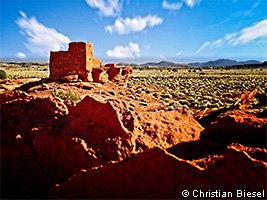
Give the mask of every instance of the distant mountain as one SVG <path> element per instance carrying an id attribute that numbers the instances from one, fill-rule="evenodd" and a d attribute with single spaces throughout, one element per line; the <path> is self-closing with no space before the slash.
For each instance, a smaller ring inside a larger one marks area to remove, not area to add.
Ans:
<path id="1" fill-rule="evenodd" d="M 155 62 L 148 62 L 143 64 L 127 63 L 117 63 L 118 66 L 129 66 L 136 67 L 134 66 L 145 67 L 175 67 L 179 68 L 190 67 L 218 67 L 225 66 L 230 67 L 232 66 L 243 67 L 243 65 L 256 65 L 255 68 L 256 66 L 261 64 L 261 62 L 256 60 L 239 61 L 227 59 L 217 59 L 219 60 L 204 62 L 196 62 L 185 64 L 180 64 L 172 62 L 165 61 Z"/>
<path id="2" fill-rule="evenodd" d="M 117 63 L 117 66 L 130 66 L 134 67 L 135 66 L 139 66 L 139 64 L 133 63 L 126 63 L 120 62 L 122 63 Z"/>
<path id="3" fill-rule="evenodd" d="M 143 64 L 140 65 L 142 66 L 154 66 L 169 67 L 175 65 L 175 63 L 166 61 L 162 61 L 158 62 L 150 62 Z"/>
<path id="4" fill-rule="evenodd" d="M 174 63 L 172 62 L 165 61 L 161 61 L 159 62 L 150 62 L 142 64 L 139 65 L 145 67 L 151 66 L 162 67 L 188 67 L 187 65 Z"/>
<path id="5" fill-rule="evenodd" d="M 213 66 L 232 66 L 239 65 L 254 64 L 258 64 L 262 63 L 256 60 L 241 61 L 239 62 L 234 60 L 226 59 L 217 59 L 219 60 L 204 62 L 200 62 L 188 63 L 189 66 L 194 66 L 201 67 L 208 66 L 206 67 Z"/>

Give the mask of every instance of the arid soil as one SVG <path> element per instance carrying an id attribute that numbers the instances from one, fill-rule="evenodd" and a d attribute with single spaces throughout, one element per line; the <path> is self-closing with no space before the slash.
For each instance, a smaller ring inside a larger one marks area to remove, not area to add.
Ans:
<path id="1" fill-rule="evenodd" d="M 259 109 L 234 109 L 221 114 L 212 122 L 204 128 L 194 118 L 186 108 L 180 107 L 167 111 L 162 102 L 155 101 L 151 96 L 143 94 L 142 98 L 146 104 L 145 108 L 140 101 L 129 98 L 130 92 L 126 83 L 114 83 L 109 81 L 105 83 L 75 82 L 71 83 L 61 82 L 54 82 L 44 79 L 20 79 L 12 81 L 6 80 L 0 82 L 1 96 L 1 192 L 2 198 L 50 198 L 54 199 L 109 198 L 183 198 L 182 191 L 189 190 L 189 198 L 193 198 L 193 190 L 206 192 L 209 196 L 212 191 L 220 190 L 220 196 L 225 192 L 232 192 L 232 198 L 237 198 L 236 191 L 241 189 L 244 193 L 242 197 L 247 197 L 247 192 L 260 192 L 258 198 L 266 198 L 267 149 L 266 144 L 267 117 L 261 113 Z M 77 94 L 79 101 L 63 100 L 53 95 L 53 91 L 61 89 Z M 196 192 L 196 197 L 203 198 Z"/>

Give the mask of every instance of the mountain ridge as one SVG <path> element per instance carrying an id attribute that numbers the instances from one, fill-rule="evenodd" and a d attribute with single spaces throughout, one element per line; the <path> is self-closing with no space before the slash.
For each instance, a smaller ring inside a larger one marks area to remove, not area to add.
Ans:
<path id="1" fill-rule="evenodd" d="M 221 66 L 233 66 L 238 65 L 255 64 L 261 64 L 261 62 L 256 60 L 239 61 L 228 59 L 218 59 L 216 60 L 204 62 L 198 62 L 188 63 L 189 66 L 207 67 L 214 66 L 218 67 Z"/>
<path id="2" fill-rule="evenodd" d="M 216 59 L 218 60 L 214 60 L 203 62 L 193 62 L 185 64 L 176 63 L 167 61 L 152 62 L 142 63 L 144 64 L 126 63 L 118 63 L 117 65 L 121 66 L 122 65 L 136 66 L 145 67 L 153 66 L 162 67 L 210 67 L 215 66 L 213 67 L 231 66 L 248 65 L 259 64 L 264 63 L 256 60 L 253 60 L 239 61 L 228 59 Z"/>

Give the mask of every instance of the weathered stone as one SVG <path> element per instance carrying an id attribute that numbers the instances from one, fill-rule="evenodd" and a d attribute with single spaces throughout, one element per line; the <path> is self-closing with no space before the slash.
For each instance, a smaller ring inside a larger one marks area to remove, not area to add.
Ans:
<path id="1" fill-rule="evenodd" d="M 104 69 L 102 68 L 94 68 L 92 71 L 92 77 L 94 82 L 98 82 L 103 83 L 107 81 L 108 81 L 108 75 Z"/>
<path id="2" fill-rule="evenodd" d="M 78 80 L 78 75 L 66 75 L 68 76 L 64 76 L 62 79 L 63 81 L 68 82 L 77 82 Z"/>
<path id="3" fill-rule="evenodd" d="M 107 73 L 109 76 L 109 80 L 111 81 L 115 81 L 116 77 L 118 79 L 121 74 L 121 68 L 117 67 L 116 64 L 106 64 L 105 67 L 107 71 Z"/>
<path id="4" fill-rule="evenodd" d="M 66 180 L 80 171 L 80 169 L 85 169 L 99 165 L 100 159 L 96 157 L 95 152 L 87 146 L 84 140 L 77 137 L 72 137 L 67 135 L 61 134 L 52 134 L 44 133 L 42 134 L 38 134 L 34 137 L 33 144 L 36 155 L 43 169 L 49 177 L 57 183 Z"/>
<path id="5" fill-rule="evenodd" d="M 55 80 L 63 80 L 69 82 L 76 81 L 79 77 L 83 81 L 88 81 L 99 82 L 103 83 L 109 80 L 112 81 L 117 81 L 121 80 L 126 81 L 128 76 L 132 71 L 130 67 L 124 68 L 120 68 L 113 64 L 109 64 L 104 67 L 103 68 L 100 60 L 93 57 L 93 47 L 92 43 L 80 42 L 73 42 L 69 44 L 69 50 L 67 51 L 50 52 L 50 79 Z"/>
<path id="6" fill-rule="evenodd" d="M 69 114 L 64 120 L 65 124 L 62 128 L 67 135 L 78 136 L 84 140 L 91 148 L 95 150 L 96 154 L 106 161 L 117 160 L 122 160 L 129 157 L 134 150 L 134 141 L 132 137 L 132 133 L 126 129 L 120 118 L 120 114 L 114 106 L 109 102 L 107 102 L 99 98 L 99 99 L 92 98 L 87 96 L 75 106 L 69 107 Z"/>
<path id="7" fill-rule="evenodd" d="M 262 147 L 266 147 L 266 142 L 267 118 L 261 118 L 257 116 L 257 110 L 233 110 L 235 111 L 230 111 L 220 116 L 213 122 L 205 128 L 201 134 L 201 139 L 206 139 L 223 142 L 227 143 L 238 142 L 244 144 L 248 144 L 253 146 Z"/>
<path id="8" fill-rule="evenodd" d="M 262 192 L 266 187 L 266 179 L 267 166 L 265 162 L 253 159 L 244 152 L 230 147 L 222 156 L 215 156 L 209 161 L 209 167 L 204 170 L 192 161 L 186 161 L 170 154 L 163 150 L 156 148 L 147 150 L 137 155 L 133 158 L 124 162 L 108 164 L 100 168 L 84 170 L 64 183 L 53 187 L 50 191 L 50 198 L 56 198 L 89 199 L 93 198 L 110 199 L 124 198 L 129 199 L 178 199 L 183 198 L 182 191 L 186 189 L 189 193 L 188 199 L 193 197 L 193 190 L 197 190 L 194 194 L 200 196 L 200 190 L 204 193 L 208 192 L 207 196 L 201 196 L 207 198 L 211 197 L 211 192 L 220 191 L 221 198 L 224 191 L 230 192 L 234 195 L 228 197 L 237 198 L 236 191 L 241 190 Z"/>
<path id="9" fill-rule="evenodd" d="M 93 57 L 93 44 L 91 43 L 79 42 L 73 42 L 69 44 L 69 47 L 68 51 L 66 51 L 50 52 L 50 79 L 54 80 L 61 79 L 68 75 L 73 75 L 77 74 L 82 81 L 88 81 L 92 80 L 91 75 L 92 69 L 95 68 L 101 68 L 101 61 Z"/>

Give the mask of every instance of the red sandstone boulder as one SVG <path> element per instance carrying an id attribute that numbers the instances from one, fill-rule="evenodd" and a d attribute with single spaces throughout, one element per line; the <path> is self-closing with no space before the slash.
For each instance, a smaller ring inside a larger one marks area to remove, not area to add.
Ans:
<path id="1" fill-rule="evenodd" d="M 205 192 L 217 190 L 231 192 L 234 194 L 233 198 L 237 198 L 235 195 L 237 189 L 251 191 L 258 191 L 262 192 L 266 187 L 266 181 L 265 177 L 267 168 L 267 164 L 261 161 L 252 159 L 244 153 L 231 148 L 222 156 L 218 157 L 214 157 L 215 162 L 210 162 L 208 168 L 204 171 L 193 162 L 189 162 L 178 158 L 157 148 L 142 152 L 129 160 L 124 162 L 105 165 L 101 168 L 84 170 L 64 183 L 53 187 L 50 191 L 50 198 L 72 198 L 76 199 L 87 198 L 132 198 L 136 199 L 147 198 L 157 199 L 178 198 L 183 198 L 182 191 L 186 189 L 189 193 L 189 198 L 193 198 L 193 190 L 196 190 Z"/>
<path id="2" fill-rule="evenodd" d="M 32 99 L 31 97 L 27 95 L 28 94 L 24 92 L 19 90 L 14 90 L 12 91 L 11 91 L 4 93 L 0 95 L 0 104 L 6 104 L 7 102 L 9 103 L 13 101 L 13 100 L 15 101 L 20 100 L 24 100 L 28 99 L 28 100 Z"/>
<path id="3" fill-rule="evenodd" d="M 104 83 L 108 81 L 108 75 L 104 69 L 102 68 L 93 68 L 92 70 L 92 74 L 93 82 L 95 82 Z"/>
<path id="4" fill-rule="evenodd" d="M 129 76 L 133 71 L 131 67 L 117 67 L 116 64 L 106 64 L 104 68 L 105 68 L 106 72 L 107 72 L 109 81 L 116 82 L 126 82 L 128 80 Z"/>
<path id="5" fill-rule="evenodd" d="M 33 146 L 33 140 L 39 130 L 50 129 L 47 127 L 56 126 L 58 118 L 62 117 L 66 112 L 66 107 L 60 100 L 52 98 L 46 98 L 42 99 L 33 97 L 20 92 L 12 92 L 0 99 L 1 101 L 1 163 L 3 190 L 3 197 L 14 198 L 46 198 L 48 188 L 56 183 L 48 175 L 41 164 L 38 156 Z"/>
<path id="6" fill-rule="evenodd" d="M 127 82 L 130 76 L 130 74 L 134 73 L 133 72 L 133 69 L 131 67 L 127 66 L 125 67 L 123 67 L 122 70 L 121 74 L 122 76 L 123 82 Z"/>
<path id="7" fill-rule="evenodd" d="M 72 176 L 79 172 L 81 168 L 84 169 L 100 165 L 100 160 L 92 149 L 88 148 L 84 140 L 77 137 L 72 137 L 55 133 L 51 134 L 42 133 L 44 134 L 38 134 L 34 137 L 33 144 L 36 155 L 43 169 L 49 177 L 52 180 L 57 183 L 67 180 L 67 178 Z"/>
<path id="8" fill-rule="evenodd" d="M 59 118 L 67 114 L 68 111 L 66 106 L 60 99 L 51 97 L 42 99 L 43 98 L 38 98 L 28 97 L 23 99 L 18 96 L 19 98 L 11 100 L 13 101 L 2 102 L 1 109 L 2 131 L 2 135 L 7 134 L 10 136 L 16 135 L 21 133 L 26 134 L 30 132 L 34 128 L 39 128 L 37 129 L 43 128 L 47 126 L 56 126 Z M 13 99 L 10 97 L 4 100 L 8 100 Z M 25 94 L 20 94 L 23 96 Z"/>
<path id="9" fill-rule="evenodd" d="M 76 104 L 68 104 L 57 98 L 52 97 L 46 98 L 37 98 L 22 92 L 11 92 L 2 96 L 1 100 L 1 111 L 6 114 L 1 116 L 2 122 L 2 128 L 1 137 L 4 141 L 1 155 L 4 159 L 5 164 L 4 171 L 10 169 L 12 171 L 6 173 L 5 181 L 18 186 L 21 190 L 18 194 L 22 195 L 23 190 L 28 191 L 29 196 L 34 194 L 29 191 L 36 187 L 36 191 L 44 190 L 52 184 L 59 183 L 78 173 L 79 170 L 98 166 L 113 161 L 120 161 L 132 157 L 134 153 L 142 151 L 147 148 L 151 148 L 158 146 L 165 148 L 169 147 L 182 141 L 186 141 L 197 138 L 202 128 L 192 117 L 188 112 L 180 111 L 175 111 L 167 113 L 160 113 L 148 112 L 139 116 L 134 112 L 130 112 L 127 108 L 125 102 L 115 99 L 106 100 L 99 97 L 101 96 L 86 97 Z M 47 180 L 40 183 L 30 178 L 27 180 L 23 175 L 31 173 L 31 170 L 36 170 L 32 173 L 38 177 L 44 176 Z M 20 155 L 26 156 L 23 152 L 28 152 L 30 159 L 25 159 L 25 164 Z M 25 139 L 28 143 L 23 143 L 23 148 L 20 148 L 18 141 L 24 141 Z M 151 128 L 157 126 L 156 134 L 151 132 Z M 189 123 L 192 128 L 187 129 L 184 123 Z M 18 165 L 22 170 L 15 170 Z M 170 116 L 169 122 L 164 121 Z M 18 183 L 13 177 L 18 177 Z M 14 157 L 11 152 L 16 152 Z M 170 131 L 164 131 L 165 128 Z M 17 140 L 21 138 L 25 138 L 22 140 Z"/>
<path id="10" fill-rule="evenodd" d="M 110 81 L 115 81 L 116 79 L 119 80 L 121 75 L 121 68 L 117 67 L 116 64 L 106 64 L 105 67 L 106 70 Z"/>
<path id="11" fill-rule="evenodd" d="M 140 112 L 136 118 L 134 130 L 133 129 L 134 134 L 138 136 L 136 140 L 137 147 L 136 148 L 139 152 L 147 148 L 151 148 L 155 146 L 159 146 L 165 149 L 175 145 L 182 142 L 186 142 L 195 140 L 199 139 L 200 133 L 204 128 L 194 119 L 189 111 L 185 109 L 181 108 L 181 109 L 169 111 L 161 112 Z"/>
<path id="12" fill-rule="evenodd" d="M 134 148 L 134 142 L 132 137 L 132 133 L 127 130 L 124 126 L 119 116 L 120 115 L 111 103 L 104 100 L 91 98 L 92 97 L 87 96 L 75 106 L 69 108 L 69 115 L 63 120 L 67 122 L 65 124 L 62 128 L 62 132 L 67 135 L 78 136 L 86 141 L 88 147 L 92 147 L 96 152 L 102 159 L 107 161 L 114 160 L 121 160 L 128 157 L 132 152 Z"/>
<path id="13" fill-rule="evenodd" d="M 18 199 L 21 198 L 47 198 L 47 190 L 55 184 L 47 175 L 40 164 L 38 158 L 35 153 L 32 143 L 32 139 L 28 137 L 23 134 L 19 134 L 12 137 L 11 136 L 1 135 L 1 196 L 3 199 L 8 198 Z"/>
<path id="14" fill-rule="evenodd" d="M 238 144 L 226 146 L 228 142 L 236 141 L 259 146 L 263 143 L 253 138 L 249 139 L 253 132 L 263 139 L 262 131 L 266 123 L 265 118 L 261 118 L 253 111 L 237 111 L 218 118 L 218 121 L 211 125 L 208 134 L 204 136 L 205 130 L 201 133 L 203 138 L 199 140 L 200 133 L 203 129 L 186 109 L 160 112 L 137 110 L 132 111 L 127 108 L 127 101 L 108 95 L 103 98 L 96 93 L 91 92 L 91 88 L 106 87 L 106 85 L 99 84 L 79 83 L 87 91 L 79 90 L 86 97 L 76 103 L 71 103 L 52 97 L 37 98 L 41 93 L 51 95 L 50 88 L 57 88 L 58 84 L 50 84 L 42 89 L 30 89 L 39 87 L 42 82 L 20 87 L 30 92 L 31 96 L 18 90 L 6 93 L 0 96 L 1 108 L 1 168 L 3 173 L 4 197 L 46 198 L 48 188 L 58 183 L 59 185 L 51 190 L 51 198 L 182 198 L 181 193 L 183 189 L 191 190 L 195 188 L 204 190 L 217 189 L 233 191 L 237 189 L 256 190 L 261 190 L 267 186 L 264 178 L 266 173 L 266 158 L 267 150 L 263 148 L 248 147 Z M 217 139 L 217 133 L 227 135 L 227 143 Z M 238 132 L 243 126 L 250 131 Z M 224 117 L 229 115 L 231 120 L 223 121 Z M 64 87 L 72 85 L 64 82 Z M 158 146 L 169 151 L 160 150 Z M 231 127 L 226 125 L 231 121 Z"/>
<path id="15" fill-rule="evenodd" d="M 206 139 L 223 142 L 229 143 L 234 142 L 238 142 L 243 144 L 247 144 L 256 146 L 265 147 L 267 138 L 266 134 L 267 126 L 267 118 L 260 118 L 256 116 L 258 111 L 254 110 L 235 110 L 226 113 L 223 115 L 219 116 L 215 122 L 213 122 L 205 128 L 201 134 L 201 139 Z"/>
<path id="16" fill-rule="evenodd" d="M 158 199 L 179 197 L 179 189 L 183 189 L 179 187 L 179 183 L 185 187 L 188 186 L 188 189 L 193 189 L 196 184 L 193 175 L 200 171 L 185 161 L 178 159 L 158 148 L 148 150 L 127 161 L 123 162 L 105 165 L 105 166 L 101 168 L 85 170 L 81 172 L 61 185 L 56 186 L 50 190 L 50 198 L 65 198 L 67 197 L 72 199 L 83 198 L 89 199 L 92 198 L 106 198 L 110 199 L 125 198 L 137 199 L 144 198 L 149 198 Z"/>

